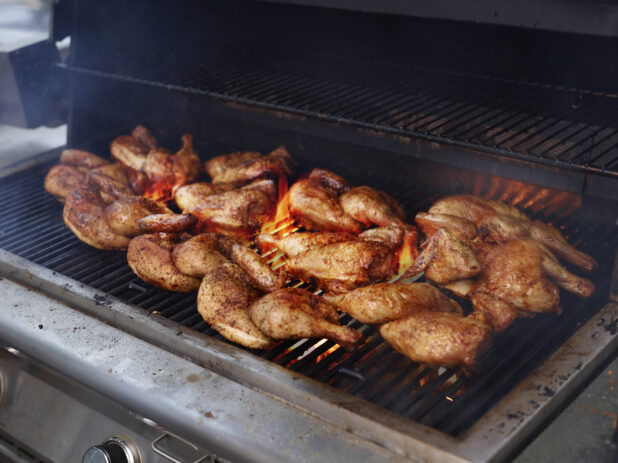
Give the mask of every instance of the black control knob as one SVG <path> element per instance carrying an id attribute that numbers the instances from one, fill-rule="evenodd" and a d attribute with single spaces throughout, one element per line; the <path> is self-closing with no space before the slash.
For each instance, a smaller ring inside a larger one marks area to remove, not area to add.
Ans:
<path id="1" fill-rule="evenodd" d="M 89 448 L 83 456 L 82 463 L 139 463 L 139 460 L 134 449 L 133 445 L 123 438 L 114 437 L 109 439 L 102 444 Z"/>

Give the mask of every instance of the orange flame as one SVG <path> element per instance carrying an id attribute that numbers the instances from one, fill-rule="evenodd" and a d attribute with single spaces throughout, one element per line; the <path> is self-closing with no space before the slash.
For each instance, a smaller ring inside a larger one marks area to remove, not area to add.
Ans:
<path id="1" fill-rule="evenodd" d="M 289 194 L 287 177 L 284 175 L 278 175 L 278 200 L 274 216 L 268 220 L 262 225 L 261 232 L 262 233 L 274 234 L 291 226 L 295 222 L 289 211 Z"/>
<path id="2" fill-rule="evenodd" d="M 335 344 L 335 345 L 331 347 L 326 351 L 318 356 L 315 362 L 319 363 L 324 359 L 329 356 L 340 348 L 339 344 Z"/>
<path id="3" fill-rule="evenodd" d="M 143 194 L 143 196 L 154 201 L 167 204 L 169 202 L 173 199 L 173 193 L 180 185 L 175 186 L 170 184 L 166 182 L 154 182 L 148 184 Z"/>
<path id="4" fill-rule="evenodd" d="M 399 262 L 398 275 L 403 274 L 415 261 L 418 256 L 417 239 L 418 236 L 416 228 L 412 227 L 408 227 L 405 232 L 399 258 Z"/>

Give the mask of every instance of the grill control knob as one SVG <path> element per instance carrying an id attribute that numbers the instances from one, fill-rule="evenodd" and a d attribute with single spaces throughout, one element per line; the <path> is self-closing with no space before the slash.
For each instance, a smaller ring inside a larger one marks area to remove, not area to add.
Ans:
<path id="1" fill-rule="evenodd" d="M 111 437 L 102 444 L 90 447 L 83 456 L 82 463 L 139 463 L 140 459 L 135 447 L 127 438 L 121 437 Z"/>

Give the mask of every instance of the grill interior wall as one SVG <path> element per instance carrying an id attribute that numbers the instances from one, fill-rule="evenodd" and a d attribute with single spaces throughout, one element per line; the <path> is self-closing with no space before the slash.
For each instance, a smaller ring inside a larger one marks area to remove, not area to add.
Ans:
<path id="1" fill-rule="evenodd" d="M 482 357 L 478 371 L 468 377 L 456 369 L 431 370 L 408 360 L 395 352 L 376 335 L 373 328 L 363 327 L 369 342 L 352 353 L 333 348 L 333 343 L 319 340 L 282 342 L 266 352 L 254 352 L 260 356 L 402 415 L 454 435 L 460 434 L 566 339 L 607 300 L 616 241 L 615 224 L 602 220 L 602 215 L 587 216 L 586 204 L 576 211 L 582 200 L 574 195 L 460 171 L 458 192 L 471 192 L 517 205 L 536 217 L 555 223 L 573 243 L 599 260 L 600 266 L 591 277 L 598 288 L 591 300 L 583 301 L 563 291 L 561 295 L 563 314 L 519 321 L 499 337 L 491 350 Z M 3 217 L 0 229 L 0 247 L 63 274 L 205 334 L 224 340 L 205 324 L 197 313 L 194 294 L 169 293 L 149 286 L 134 275 L 127 265 L 124 253 L 99 251 L 80 242 L 65 226 L 61 218 L 62 206 L 41 188 L 48 165 L 32 168 L 2 181 L 0 193 L 13 208 L 13 213 Z M 373 170 L 371 164 L 339 164 L 331 159 L 329 166 L 358 184 L 368 184 L 386 191 L 400 200 L 411 217 L 416 211 L 425 210 L 439 196 L 453 191 L 440 186 L 445 179 L 403 177 L 385 167 L 381 171 Z M 301 171 L 320 164 L 321 154 L 312 159 L 302 158 Z M 363 326 L 345 315 L 342 321 L 358 328 Z M 389 159 L 381 158 L 382 164 L 389 167 Z M 442 169 L 447 179 L 451 178 L 448 169 Z M 420 163 L 419 174 L 424 172 Z"/>

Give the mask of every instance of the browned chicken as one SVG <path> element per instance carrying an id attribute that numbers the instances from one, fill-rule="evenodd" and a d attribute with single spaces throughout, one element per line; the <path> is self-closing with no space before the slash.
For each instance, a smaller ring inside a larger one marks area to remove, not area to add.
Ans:
<path id="1" fill-rule="evenodd" d="M 420 283 L 403 284 L 399 283 L 380 283 L 352 290 L 348 293 L 337 295 L 327 294 L 323 296 L 326 300 L 335 304 L 339 309 L 365 324 L 383 324 L 411 314 L 427 310 L 453 313 L 462 315 L 463 311 L 456 302 L 448 298 L 439 290 L 430 284 Z"/>
<path id="2" fill-rule="evenodd" d="M 268 294 L 253 303 L 249 309 L 251 319 L 260 330 L 274 339 L 291 339 L 325 337 L 339 344 L 346 349 L 350 350 L 360 342 L 363 338 L 362 332 L 348 327 L 340 326 L 335 306 L 306 290 L 291 288 L 285 288 Z"/>
<path id="3" fill-rule="evenodd" d="M 252 287 L 249 279 L 241 268 L 231 263 L 225 263 L 208 272 L 204 277 L 200 286 L 197 299 L 198 311 L 203 319 L 223 336 L 229 340 L 250 348 L 261 349 L 266 348 L 272 344 L 272 339 L 262 332 L 252 321 L 249 316 L 249 307 L 259 296 L 259 292 Z"/>
<path id="4" fill-rule="evenodd" d="M 425 243 L 425 247 L 413 264 L 404 274 L 403 278 L 414 275 L 424 270 L 427 278 L 439 284 L 444 284 L 457 280 L 473 277 L 481 272 L 481 265 L 472 249 L 464 242 L 455 237 L 453 233 L 445 228 L 441 228 Z"/>
<path id="5" fill-rule="evenodd" d="M 165 290 L 183 292 L 196 291 L 200 285 L 200 280 L 183 274 L 174 264 L 172 257 L 172 252 L 179 243 L 162 234 L 146 234 L 137 236 L 130 241 L 127 253 L 128 264 L 135 274 L 148 283 Z"/>
<path id="6" fill-rule="evenodd" d="M 261 226 L 264 221 L 268 219 L 273 208 L 276 188 L 271 179 L 250 184 L 240 189 L 227 191 L 206 197 L 194 208 L 185 209 L 184 211 L 195 215 L 199 220 L 204 230 L 215 231 L 240 237 L 246 237 Z"/>
<path id="7" fill-rule="evenodd" d="M 333 191 L 338 195 L 342 194 L 353 188 L 352 184 L 342 177 L 329 170 L 321 168 L 314 168 L 310 173 L 308 177 L 311 180 Z"/>
<path id="8" fill-rule="evenodd" d="M 108 224 L 106 220 L 104 211 L 106 207 L 106 203 L 102 200 L 98 192 L 85 188 L 79 188 L 70 192 L 65 199 L 65 203 L 63 211 L 63 219 L 65 223 L 74 233 L 78 238 L 86 243 L 99 249 L 110 250 L 119 250 L 126 249 L 129 243 L 129 238 L 116 233 Z"/>
<path id="9" fill-rule="evenodd" d="M 88 175 L 88 183 L 90 187 L 96 190 L 100 193 L 101 197 L 106 203 L 110 203 L 118 199 L 133 197 L 134 193 L 130 188 L 127 181 L 122 181 L 118 179 L 96 171 L 91 171 Z"/>
<path id="10" fill-rule="evenodd" d="M 477 229 L 475 224 L 464 218 L 444 214 L 432 213 L 418 212 L 415 217 L 415 221 L 426 236 L 430 237 L 434 234 L 441 228 L 447 228 L 456 237 L 461 240 L 467 241 L 472 240 L 477 236 Z"/>
<path id="11" fill-rule="evenodd" d="M 78 188 L 82 188 L 87 186 L 87 177 L 85 173 L 81 171 L 76 167 L 69 165 L 59 164 L 52 167 L 45 178 L 44 187 L 47 192 L 55 196 L 59 201 L 64 202 L 65 197 Z"/>
<path id="12" fill-rule="evenodd" d="M 269 265 L 256 253 L 232 238 L 221 235 L 218 239 L 219 244 L 225 254 L 235 263 L 242 268 L 252 281 L 255 287 L 264 292 L 271 292 L 284 287 L 286 279 L 286 276 L 282 273 L 277 272 L 271 269 Z"/>
<path id="13" fill-rule="evenodd" d="M 257 235 L 255 239 L 258 247 L 263 252 L 276 248 L 283 252 L 289 257 L 293 257 L 302 253 L 310 249 L 330 244 L 356 240 L 356 236 L 350 233 L 336 232 L 301 232 L 289 234 L 283 237 L 277 237 L 276 235 L 266 234 Z"/>
<path id="14" fill-rule="evenodd" d="M 209 233 L 205 233 L 193 237 L 175 247 L 172 252 L 172 260 L 177 269 L 186 275 L 197 278 L 201 278 L 210 271 L 222 264 L 229 263 L 229 260 L 221 252 L 218 240 L 217 235 Z"/>
<path id="15" fill-rule="evenodd" d="M 109 161 L 93 154 L 85 151 L 74 149 L 67 149 L 62 152 L 59 160 L 60 164 L 69 165 L 76 167 L 81 167 L 89 170 L 107 165 L 109 164 Z"/>
<path id="16" fill-rule="evenodd" d="M 372 188 L 368 186 L 360 186 L 351 189 L 340 196 L 339 201 L 342 208 L 345 213 L 357 221 L 362 223 L 366 226 L 375 225 L 382 227 L 392 226 L 403 227 L 405 220 L 405 212 L 402 206 L 393 198 L 389 195 L 381 191 Z"/>
<path id="17" fill-rule="evenodd" d="M 188 230 L 197 224 L 197 218 L 190 214 L 182 214 L 164 213 L 162 214 L 155 214 L 149 215 L 138 220 L 138 226 L 141 231 L 147 233 L 176 233 Z"/>
<path id="18" fill-rule="evenodd" d="M 184 211 L 193 210 L 197 208 L 203 200 L 209 196 L 231 190 L 235 189 L 234 185 L 222 184 L 215 185 L 205 182 L 199 182 L 181 186 L 174 191 L 174 198 L 176 203 L 180 209 Z"/>
<path id="19" fill-rule="evenodd" d="M 403 228 L 396 226 L 388 226 L 386 227 L 381 227 L 369 229 L 359 234 L 358 239 L 365 241 L 374 241 L 383 243 L 393 249 L 401 246 L 406 232 Z M 415 231 L 413 228 L 409 228 L 409 233 L 414 235 L 414 242 L 415 240 Z"/>
<path id="20" fill-rule="evenodd" d="M 143 168 L 146 161 L 146 157 L 149 151 L 156 148 L 156 146 L 151 148 L 133 136 L 127 135 L 121 135 L 112 141 L 110 145 L 110 151 L 113 158 L 117 161 L 136 170 L 141 171 Z"/>
<path id="21" fill-rule="evenodd" d="M 461 219 L 467 220 L 472 224 L 476 226 L 485 240 L 498 243 L 514 239 L 530 237 L 542 243 L 563 259 L 587 271 L 591 270 L 596 266 L 596 262 L 591 256 L 579 251 L 568 244 L 559 231 L 549 225 L 537 221 L 533 222 L 523 213 L 516 208 L 499 202 L 493 201 L 470 195 L 447 196 L 437 201 L 429 210 L 429 214 L 439 214 L 438 218 L 433 220 L 442 220 L 446 228 L 462 231 Z M 460 218 L 451 225 L 447 224 L 449 216 L 454 216 Z M 422 220 L 427 220 L 426 214 Z"/>
<path id="22" fill-rule="evenodd" d="M 312 248 L 287 260 L 285 265 L 288 274 L 305 281 L 313 281 L 330 292 L 339 293 L 345 292 L 371 283 L 385 280 L 396 272 L 398 263 L 397 256 L 390 247 L 382 243 L 371 241 L 348 241 Z"/>
<path id="23" fill-rule="evenodd" d="M 287 150 L 283 147 L 279 147 L 266 156 L 261 156 L 260 153 L 252 152 L 238 152 L 215 157 L 205 163 L 205 170 L 211 177 L 214 184 L 223 183 L 241 185 L 257 178 L 278 174 L 283 175 L 290 175 L 295 162 Z"/>
<path id="24" fill-rule="evenodd" d="M 123 198 L 113 202 L 106 207 L 104 211 L 104 216 L 107 223 L 114 232 L 120 235 L 131 237 L 143 233 L 138 224 L 139 220 L 147 216 L 154 214 L 172 214 L 171 210 L 157 202 L 144 198 L 136 196 Z"/>
<path id="25" fill-rule="evenodd" d="M 344 212 L 340 204 L 337 194 L 332 190 L 310 178 L 296 181 L 289 190 L 289 211 L 299 224 L 309 230 L 359 233 L 364 229 L 363 225 Z"/>
<path id="26" fill-rule="evenodd" d="M 488 325 L 476 319 L 446 312 L 425 310 L 382 325 L 378 329 L 383 338 L 397 351 L 417 362 L 432 365 L 456 366 L 473 367 L 479 356 L 484 353 L 490 344 L 493 329 Z"/>

